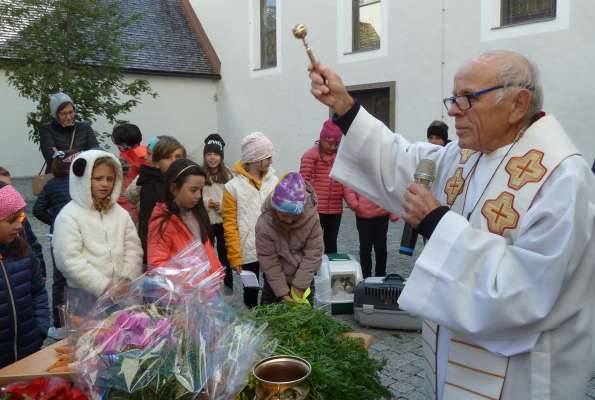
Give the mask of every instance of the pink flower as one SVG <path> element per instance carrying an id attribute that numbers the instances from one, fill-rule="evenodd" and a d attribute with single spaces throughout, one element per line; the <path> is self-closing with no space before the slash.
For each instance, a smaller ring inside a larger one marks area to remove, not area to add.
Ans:
<path id="1" fill-rule="evenodd" d="M 125 310 L 122 310 L 118 315 L 114 324 L 114 326 L 122 327 L 128 320 L 130 317 L 130 315 L 132 314 Z"/>
<path id="2" fill-rule="evenodd" d="M 162 319 L 156 323 L 154 333 L 157 337 L 164 336 L 168 335 L 170 331 L 171 327 L 171 323 L 168 320 Z"/>
<path id="3" fill-rule="evenodd" d="M 147 326 L 150 324 L 151 320 L 147 314 L 143 313 L 136 313 L 132 314 L 129 314 L 127 319 L 121 324 L 119 326 L 124 329 L 134 332 L 138 334 L 142 334 Z M 120 320 L 119 316 L 116 322 Z"/>

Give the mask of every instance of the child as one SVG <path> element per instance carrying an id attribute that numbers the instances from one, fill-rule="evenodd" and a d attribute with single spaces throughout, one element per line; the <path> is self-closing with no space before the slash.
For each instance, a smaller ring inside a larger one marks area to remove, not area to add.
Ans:
<path id="1" fill-rule="evenodd" d="M 72 200 L 61 210 L 55 221 L 53 243 L 57 267 L 63 274 L 67 282 L 68 289 L 90 299 L 96 298 L 118 283 L 133 280 L 142 274 L 142 248 L 134 225 L 129 214 L 116 203 L 122 187 L 122 171 L 120 163 L 116 157 L 110 153 L 98 150 L 92 150 L 80 153 L 72 163 L 69 186 Z"/>
<path id="2" fill-rule="evenodd" d="M 25 216 L 24 210 L 26 203 L 22 196 L 10 185 L 0 181 L 0 322 L 0 369 L 41 349 L 49 327 L 49 313 L 47 293 L 44 284 L 39 262 L 20 233 Z"/>
<path id="3" fill-rule="evenodd" d="M 0 182 L 2 182 L 9 185 L 11 184 L 11 175 L 9 171 L 5 168 L 0 166 Z"/>
<path id="4" fill-rule="evenodd" d="M 52 173 L 54 177 L 44 185 L 42 191 L 37 198 L 33 209 L 33 213 L 36 218 L 42 222 L 50 226 L 50 235 L 54 230 L 54 225 L 55 219 L 63 207 L 71 200 L 69 190 L 69 172 L 71 161 L 79 154 L 74 151 L 69 151 L 64 154 L 59 155 L 53 159 L 52 166 Z M 50 250 L 52 258 L 53 264 L 52 301 L 54 327 L 60 327 L 60 316 L 58 310 L 60 305 L 64 305 L 64 300 L 65 280 L 61 272 L 57 269 L 53 250 L 53 246 Z"/>
<path id="5" fill-rule="evenodd" d="M 142 134 L 138 126 L 128 123 L 122 123 L 114 126 L 112 133 L 112 141 L 118 148 L 120 152 L 120 158 L 124 160 L 129 167 L 126 175 L 124 178 L 122 192 L 118 201 L 121 206 L 131 213 L 133 220 L 137 220 L 137 211 L 133 204 L 129 203 L 125 196 L 125 191 L 134 179 L 139 174 L 141 166 L 147 164 L 146 158 L 147 152 L 146 147 L 141 145 L 142 139 Z"/>
<path id="6" fill-rule="evenodd" d="M 140 204 L 138 226 L 138 230 L 144 252 L 144 262 L 146 265 L 147 257 L 147 242 L 149 223 L 153 209 L 157 203 L 164 200 L 165 187 L 164 182 L 164 175 L 172 162 L 178 159 L 186 158 L 186 149 L 174 138 L 170 136 L 161 136 L 154 148 L 150 165 L 142 165 L 137 185 L 141 187 L 140 198 Z"/>
<path id="7" fill-rule="evenodd" d="M 360 252 L 360 259 L 363 277 L 366 278 L 372 276 L 372 249 L 373 247 L 376 261 L 375 276 L 386 276 L 387 252 L 387 236 L 389 219 L 394 222 L 398 220 L 397 215 L 390 213 L 360 194 L 350 189 L 345 188 L 345 199 L 348 205 L 356 213 L 356 226 L 359 234 Z"/>
<path id="8" fill-rule="evenodd" d="M 203 167 L 207 174 L 207 179 L 203 191 L 203 201 L 207 209 L 213 232 L 216 242 L 217 250 L 220 262 L 226 269 L 224 283 L 228 288 L 233 289 L 233 278 L 232 271 L 228 264 L 221 213 L 221 204 L 223 197 L 224 186 L 233 176 L 224 163 L 224 151 L 225 143 L 219 134 L 211 134 L 204 140 L 205 144 L 203 152 Z"/>
<path id="9" fill-rule="evenodd" d="M 434 120 L 427 128 L 427 138 L 428 142 L 440 146 L 444 146 L 451 142 L 448 138 L 448 125 L 442 121 L 438 120 Z"/>
<path id="10" fill-rule="evenodd" d="M 198 164 L 186 159 L 181 159 L 173 162 L 165 174 L 165 185 L 166 189 L 164 202 L 156 204 L 151 218 L 148 235 L 148 260 L 149 268 L 160 266 L 167 263 L 174 256 L 194 241 L 201 240 L 211 265 L 211 270 L 219 268 L 220 264 L 212 244 L 213 236 L 207 212 L 202 200 L 202 192 L 206 179 L 206 173 Z"/>
<path id="11" fill-rule="evenodd" d="M 342 135 L 340 128 L 329 119 L 323 125 L 320 135 L 320 140 L 301 157 L 300 173 L 306 182 L 312 185 L 316 192 L 318 200 L 318 210 L 324 235 L 325 253 L 337 253 L 337 240 L 343 209 L 343 184 L 331 179 L 329 175 L 334 163 L 337 151 Z"/>
<path id="12" fill-rule="evenodd" d="M 22 223 L 21 236 L 28 244 L 34 255 L 39 263 L 43 279 L 46 279 L 46 265 L 43 256 L 43 249 L 36 236 L 33 231 L 32 227 L 28 219 L 26 217 Z M 12 185 L 12 179 L 9 170 L 5 168 L 0 166 L 0 182 L 8 185 Z"/>
<path id="13" fill-rule="evenodd" d="M 258 258 L 264 277 L 264 286 L 261 300 L 263 304 L 271 304 L 283 300 L 300 302 L 312 298 L 312 294 L 308 293 L 313 285 L 313 279 L 321 264 L 324 245 L 322 231 L 317 210 L 317 201 L 313 188 L 302 180 L 300 173 L 292 172 L 282 178 L 266 201 L 256 226 L 256 247 Z"/>
<path id="14" fill-rule="evenodd" d="M 255 228 L 257 220 L 261 213 L 262 205 L 277 183 L 278 179 L 271 168 L 273 151 L 273 144 L 265 135 L 259 132 L 249 134 L 243 139 L 241 145 L 241 160 L 236 162 L 233 169 L 236 176 L 226 183 L 223 196 L 222 215 L 225 239 L 229 264 L 239 273 L 244 269 L 255 273 L 258 278 L 260 271 L 255 245 Z M 247 287 L 244 291 L 244 303 L 250 308 L 256 306 L 258 301 L 258 289 Z"/>
<path id="15" fill-rule="evenodd" d="M 140 208 L 140 193 L 141 187 L 137 185 L 140 174 L 136 176 L 128 186 L 125 192 L 125 195 L 128 202 L 134 206 L 137 211 L 137 213 Z M 146 149 L 146 162 L 144 165 L 150 166 L 152 161 L 152 156 L 153 150 L 155 146 L 158 142 L 160 137 L 159 136 L 155 136 L 150 138 L 147 142 Z"/>

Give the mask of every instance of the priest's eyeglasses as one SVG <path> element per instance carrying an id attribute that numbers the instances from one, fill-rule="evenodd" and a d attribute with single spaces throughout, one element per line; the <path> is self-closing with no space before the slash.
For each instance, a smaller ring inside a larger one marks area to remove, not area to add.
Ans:
<path id="1" fill-rule="evenodd" d="M 443 103 L 447 111 L 450 111 L 451 107 L 455 104 L 460 111 L 466 111 L 472 108 L 472 100 L 479 97 L 484 94 L 500 89 L 507 87 L 503 85 L 498 85 L 492 87 L 475 92 L 458 96 L 454 96 L 443 99 Z M 514 86 L 518 86 L 533 91 L 535 86 L 530 85 L 511 85 Z"/>

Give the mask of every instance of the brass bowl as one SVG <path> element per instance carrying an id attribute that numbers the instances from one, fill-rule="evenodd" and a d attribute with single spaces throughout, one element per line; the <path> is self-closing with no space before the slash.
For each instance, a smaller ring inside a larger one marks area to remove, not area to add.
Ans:
<path id="1" fill-rule="evenodd" d="M 309 362 L 299 357 L 281 355 L 267 358 L 259 362 L 253 369 L 253 374 L 257 381 L 256 390 L 257 399 L 262 400 L 303 400 L 307 398 L 310 390 L 309 384 L 305 382 L 311 372 L 311 366 Z"/>

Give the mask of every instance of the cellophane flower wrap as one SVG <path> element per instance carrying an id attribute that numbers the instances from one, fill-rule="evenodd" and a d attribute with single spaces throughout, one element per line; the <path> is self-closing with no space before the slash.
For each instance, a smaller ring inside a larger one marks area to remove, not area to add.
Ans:
<path id="1" fill-rule="evenodd" d="M 99 298 L 90 312 L 77 339 L 74 368 L 97 399 L 229 399 L 242 390 L 247 383 L 251 368 L 260 358 L 268 356 L 274 349 L 263 333 L 266 326 L 256 326 L 254 322 L 241 318 L 241 309 L 222 294 L 223 267 L 215 268 L 211 266 L 200 242 L 195 242 L 171 260 L 168 265 L 153 269 L 134 281 L 118 285 Z"/>

